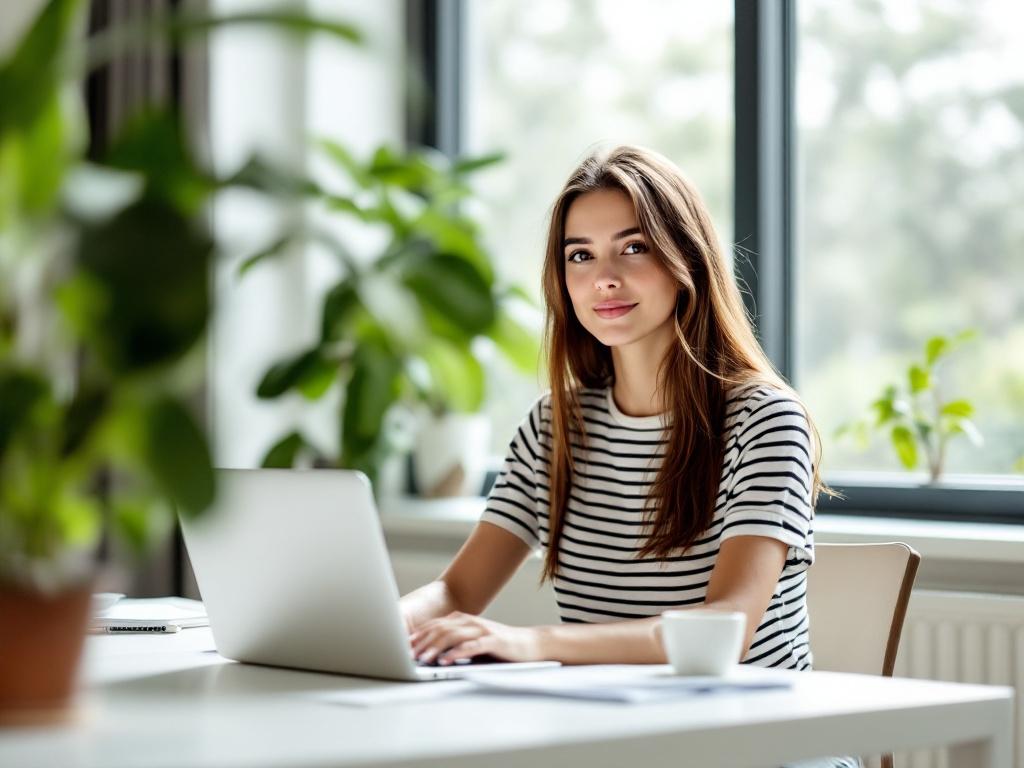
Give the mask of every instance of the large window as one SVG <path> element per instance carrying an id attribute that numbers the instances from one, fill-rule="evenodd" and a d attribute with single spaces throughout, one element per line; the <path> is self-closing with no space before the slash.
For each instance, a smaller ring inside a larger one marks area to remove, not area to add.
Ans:
<path id="1" fill-rule="evenodd" d="M 569 0 L 490 0 L 465 3 L 464 118 L 464 151 L 472 152 L 506 151 L 508 162 L 479 179 L 485 204 L 484 231 L 505 275 L 538 296 L 549 208 L 571 170 L 595 144 L 634 143 L 648 146 L 671 158 L 691 177 L 708 201 L 724 244 L 732 240 L 732 120 L 733 108 L 732 3 L 667 0 L 580 2 Z M 492 407 L 494 450 L 502 453 L 520 418 L 541 388 L 542 382 L 517 378 L 497 362 L 496 378 L 502 382 L 501 400 Z"/>
<path id="2" fill-rule="evenodd" d="M 460 98 L 440 111 L 461 127 L 458 149 L 473 153 L 504 149 L 509 161 L 480 180 L 486 236 L 505 274 L 536 294 L 550 204 L 571 168 L 597 143 L 646 143 L 670 157 L 690 175 L 707 198 L 727 252 L 742 249 L 734 267 L 748 287 L 761 341 L 815 413 L 824 443 L 826 478 L 850 496 L 849 510 L 1019 520 L 1019 489 L 1024 479 L 1024 264 L 1024 144 L 1024 12 L 1011 0 L 844 0 L 580 2 L 569 0 L 450 1 L 459 11 L 464 48 L 458 72 Z M 942 395 L 968 398 L 984 443 L 952 440 L 943 468 L 955 487 L 919 487 L 923 474 L 904 473 L 886 433 L 877 432 L 868 448 L 835 434 L 839 426 L 871 415 L 871 404 L 888 384 L 903 381 L 929 338 L 971 329 L 977 334 L 945 361 L 940 373 Z M 491 408 L 497 454 L 543 382 L 518 380 L 497 361 L 495 373 L 503 388 L 500 406 Z"/>
<path id="3" fill-rule="evenodd" d="M 974 328 L 979 335 L 946 362 L 942 386 L 972 401 L 984 443 L 979 448 L 962 439 L 951 442 L 946 472 L 1008 474 L 1018 471 L 1024 451 L 1024 194 L 1024 13 L 1018 3 L 986 0 L 799 0 L 796 115 L 798 160 L 795 380 L 821 424 L 828 470 L 899 470 L 891 445 L 880 435 L 867 451 L 834 436 L 838 425 L 863 414 L 887 382 L 906 378 L 906 362 L 920 356 L 929 336 Z"/>

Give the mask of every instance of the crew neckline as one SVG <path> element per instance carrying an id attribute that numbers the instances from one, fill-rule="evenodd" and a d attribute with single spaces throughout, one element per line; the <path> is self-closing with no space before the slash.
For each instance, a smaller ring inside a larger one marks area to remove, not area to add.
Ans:
<path id="1" fill-rule="evenodd" d="M 664 429 L 667 425 L 668 412 L 647 416 L 632 416 L 624 414 L 615 403 L 612 391 L 613 387 L 607 386 L 605 398 L 611 418 L 621 425 L 633 428 L 660 428 Z"/>

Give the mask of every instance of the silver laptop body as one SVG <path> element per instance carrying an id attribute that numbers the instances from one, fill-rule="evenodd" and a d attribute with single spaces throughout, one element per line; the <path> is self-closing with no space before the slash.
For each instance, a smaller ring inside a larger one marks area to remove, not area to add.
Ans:
<path id="1" fill-rule="evenodd" d="M 473 669 L 512 669 L 557 666 L 557 662 L 498 663 L 445 667 L 419 666 L 415 663 L 398 603 L 399 596 L 368 479 L 361 472 L 345 470 L 218 469 L 218 501 L 199 519 L 180 518 L 184 538 L 219 654 L 244 662 L 398 680 L 419 681 L 459 677 Z"/>

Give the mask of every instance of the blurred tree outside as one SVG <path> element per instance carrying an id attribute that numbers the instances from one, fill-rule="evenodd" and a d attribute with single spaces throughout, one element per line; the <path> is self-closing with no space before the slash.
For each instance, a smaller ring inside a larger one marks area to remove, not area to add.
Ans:
<path id="1" fill-rule="evenodd" d="M 837 426 L 863 412 L 884 383 L 899 376 L 902 367 L 929 337 L 973 326 L 979 337 L 947 368 L 948 387 L 977 404 L 976 422 L 986 441 L 979 449 L 962 440 L 950 447 L 947 472 L 1010 474 L 1024 451 L 1024 218 L 1019 213 L 1024 202 L 1024 7 L 1002 1 L 889 0 L 800 0 L 797 117 L 799 132 L 798 362 L 795 383 L 818 419 L 824 441 L 825 470 L 895 470 L 898 466 L 884 440 L 867 453 L 833 437 Z"/>

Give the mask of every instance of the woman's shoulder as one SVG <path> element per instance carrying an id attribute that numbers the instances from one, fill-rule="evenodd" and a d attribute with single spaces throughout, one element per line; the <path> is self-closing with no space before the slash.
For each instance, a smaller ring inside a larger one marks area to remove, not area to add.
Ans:
<path id="1" fill-rule="evenodd" d="M 752 382 L 734 386 L 728 390 L 726 404 L 726 428 L 744 431 L 751 426 L 765 420 L 783 417 L 798 422 L 807 422 L 806 410 L 799 398 L 793 391 L 764 382 Z"/>

